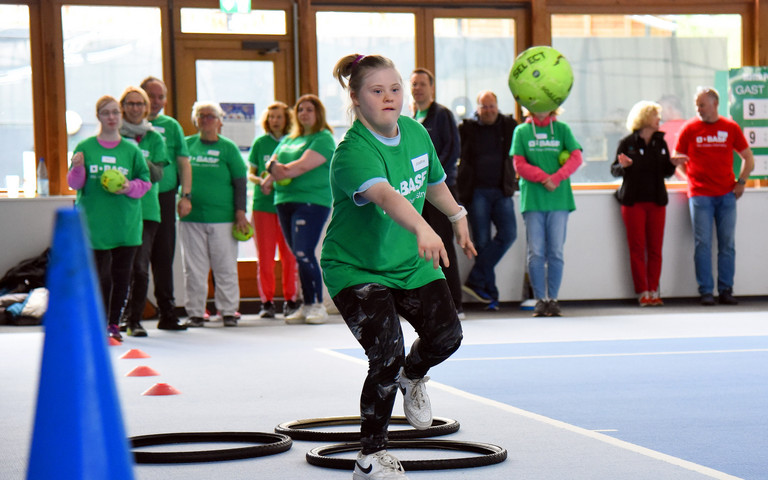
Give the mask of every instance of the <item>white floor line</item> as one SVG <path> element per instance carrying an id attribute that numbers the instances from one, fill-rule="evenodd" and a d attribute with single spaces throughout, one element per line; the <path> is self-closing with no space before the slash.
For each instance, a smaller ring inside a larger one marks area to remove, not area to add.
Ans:
<path id="1" fill-rule="evenodd" d="M 585 354 L 555 355 L 532 355 L 526 356 L 492 357 L 460 358 L 449 358 L 446 362 L 496 361 L 501 360 L 518 360 L 541 359 L 591 358 L 594 357 L 620 357 L 643 356 L 670 355 L 687 355 L 710 354 L 743 353 L 768 352 L 768 349 L 735 349 L 733 350 L 713 350 L 689 351 L 642 352 L 628 353 Z"/>
<path id="2" fill-rule="evenodd" d="M 614 438 L 595 431 L 589 430 L 515 407 L 477 395 L 431 380 L 429 388 L 436 388 L 460 397 L 536 421 L 599 441 L 610 445 L 619 448 L 670 464 L 719 480 L 743 480 L 743 479 L 688 461 L 647 448 Z M 367 361 L 325 348 L 321 348 L 317 351 L 351 362 L 367 366 Z"/>

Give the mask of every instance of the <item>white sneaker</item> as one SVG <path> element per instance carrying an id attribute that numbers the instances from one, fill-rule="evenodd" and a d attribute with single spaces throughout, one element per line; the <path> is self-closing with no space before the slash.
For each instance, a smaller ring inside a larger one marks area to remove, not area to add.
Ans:
<path id="1" fill-rule="evenodd" d="M 390 454 L 386 450 L 382 450 L 369 455 L 363 455 L 362 452 L 358 453 L 353 474 L 353 480 L 407 480 L 404 470 L 399 460 Z"/>
<path id="2" fill-rule="evenodd" d="M 315 303 L 308 308 L 310 309 L 306 313 L 306 323 L 311 324 L 322 324 L 326 323 L 328 316 L 326 309 L 322 303 Z"/>
<path id="3" fill-rule="evenodd" d="M 305 324 L 306 317 L 310 307 L 304 304 L 302 304 L 299 308 L 289 315 L 285 317 L 285 324 Z"/>
<path id="4" fill-rule="evenodd" d="M 428 375 L 418 380 L 412 380 L 404 376 L 404 369 L 401 367 L 397 380 L 404 397 L 403 403 L 405 416 L 411 426 L 417 429 L 426 429 L 432 425 L 432 417 L 431 404 L 427 394 L 425 384 L 429 379 Z"/>

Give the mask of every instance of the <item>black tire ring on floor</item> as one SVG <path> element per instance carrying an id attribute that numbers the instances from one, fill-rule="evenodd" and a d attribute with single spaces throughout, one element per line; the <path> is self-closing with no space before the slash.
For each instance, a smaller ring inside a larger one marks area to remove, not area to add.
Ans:
<path id="1" fill-rule="evenodd" d="M 464 441 L 442 440 L 409 440 L 405 441 L 392 441 L 388 442 L 389 449 L 432 449 L 464 451 L 482 454 L 481 456 L 476 456 L 427 460 L 401 460 L 401 463 L 406 471 L 451 469 L 477 467 L 491 465 L 503 462 L 507 457 L 506 449 L 492 444 Z M 326 455 L 344 452 L 357 451 L 361 448 L 359 443 L 345 443 L 318 447 L 311 450 L 306 455 L 307 462 L 313 465 L 326 468 L 353 470 L 355 459 L 330 457 Z"/>
<path id="2" fill-rule="evenodd" d="M 344 416 L 342 417 L 325 417 L 313 419 L 305 419 L 282 423 L 275 428 L 276 433 L 287 435 L 294 440 L 319 441 L 358 441 L 360 437 L 359 431 L 324 431 L 310 430 L 311 428 L 346 425 L 361 425 L 360 416 Z M 434 437 L 452 434 L 459 430 L 460 426 L 458 421 L 451 419 L 439 417 L 433 417 L 433 422 L 431 426 L 423 430 L 411 429 L 401 429 L 389 430 L 388 435 L 389 439 L 408 439 Z M 403 416 L 392 416 L 389 424 L 408 425 L 407 419 Z"/>
<path id="3" fill-rule="evenodd" d="M 271 433 L 251 432 L 191 432 L 189 433 L 170 433 L 135 436 L 129 438 L 132 448 L 160 445 L 191 443 L 220 443 L 224 442 L 243 443 L 259 443 L 263 445 L 212 450 L 161 452 L 151 452 L 133 451 L 135 462 L 141 464 L 190 463 L 224 461 L 251 458 L 276 454 L 284 452 L 290 449 L 292 444 L 291 438 L 285 435 Z"/>

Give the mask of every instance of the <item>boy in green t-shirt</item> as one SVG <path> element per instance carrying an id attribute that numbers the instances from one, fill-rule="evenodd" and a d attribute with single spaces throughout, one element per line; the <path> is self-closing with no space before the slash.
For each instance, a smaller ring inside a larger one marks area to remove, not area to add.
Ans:
<path id="1" fill-rule="evenodd" d="M 419 123 L 400 114 L 403 104 L 402 81 L 391 60 L 378 56 L 349 55 L 341 59 L 334 69 L 336 78 L 350 93 L 357 119 L 335 152 L 331 166 L 333 212 L 323 245 L 321 261 L 325 283 L 341 315 L 368 355 L 369 367 L 361 398 L 361 450 L 356 459 L 353 480 L 366 480 L 375 478 L 406 479 L 401 463 L 387 452 L 387 429 L 398 388 L 403 392 L 406 418 L 415 428 L 424 429 L 432 424 L 431 406 L 425 388 L 427 370 L 446 359 L 460 347 L 462 332 L 456 309 L 439 265 L 441 259 L 447 264 L 447 254 L 442 241 L 420 214 L 426 199 L 447 216 L 453 224 L 457 242 L 469 257 L 476 253 L 469 236 L 465 209 L 457 204 L 445 183 L 445 175 L 428 134 Z M 413 325 L 419 335 L 406 357 L 400 321 L 400 315 Z"/>

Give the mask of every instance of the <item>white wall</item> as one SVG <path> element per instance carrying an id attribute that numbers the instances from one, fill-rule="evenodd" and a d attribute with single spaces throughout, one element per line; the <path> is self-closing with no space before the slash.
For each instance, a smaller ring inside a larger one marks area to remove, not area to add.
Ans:
<path id="1" fill-rule="evenodd" d="M 560 296 L 561 300 L 634 298 L 624 228 L 620 214 L 620 208 L 611 191 L 579 191 L 575 193 L 577 210 L 570 215 L 565 250 L 565 271 Z M 72 207 L 73 197 L 48 197 L 33 199 L 0 199 L 0 276 L 21 260 L 37 255 L 50 245 L 56 208 Z M 736 275 L 734 289 L 735 295 L 768 295 L 768 258 L 764 238 L 768 238 L 768 190 L 749 189 L 739 201 L 736 241 Z M 693 266 L 693 241 L 685 191 L 670 191 L 670 202 L 667 209 L 661 291 L 663 297 L 690 297 L 698 295 Z M 518 209 L 517 214 L 518 238 L 496 268 L 497 279 L 502 301 L 522 301 L 525 267 L 525 227 Z M 183 306 L 185 297 L 181 260 L 181 248 L 178 244 L 174 266 L 177 305 Z M 461 256 L 459 263 L 463 278 L 467 275 L 472 262 Z M 520 208 L 517 196 L 514 203 Z"/>

